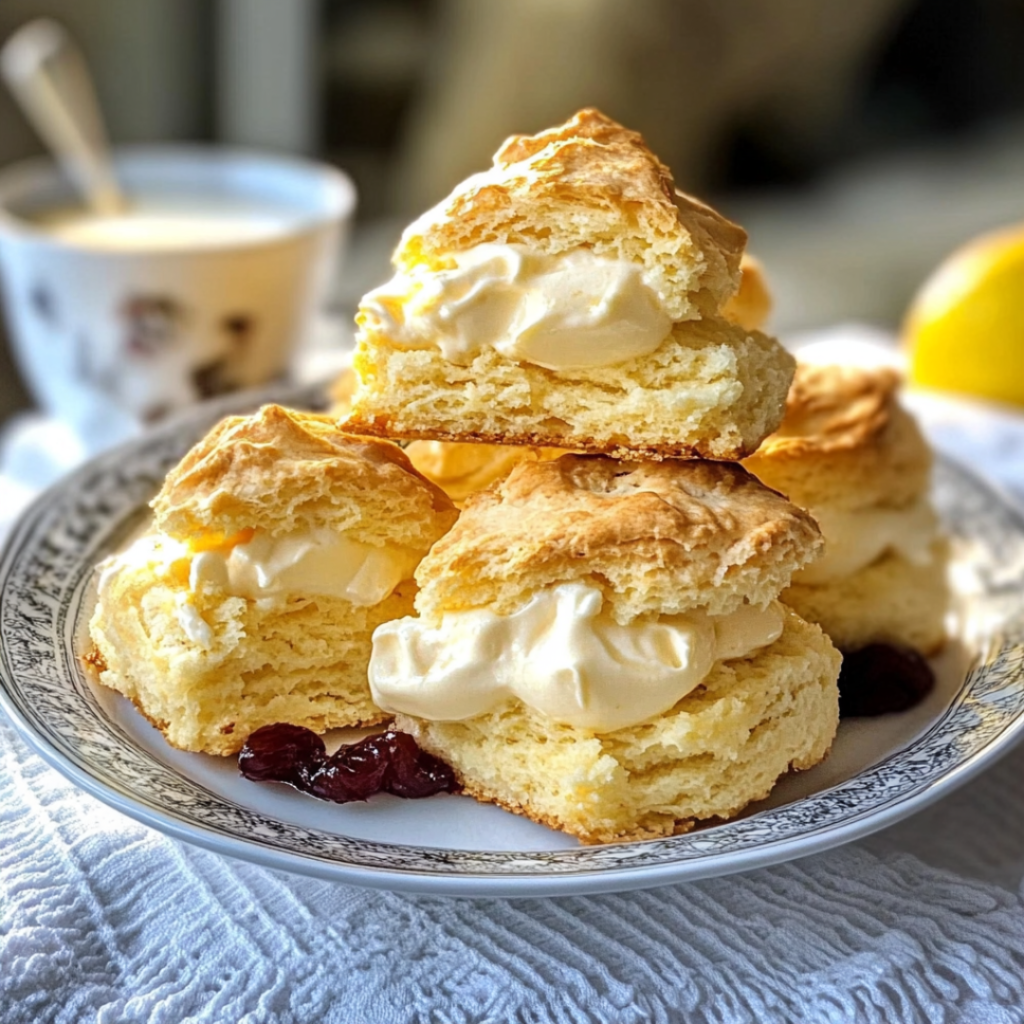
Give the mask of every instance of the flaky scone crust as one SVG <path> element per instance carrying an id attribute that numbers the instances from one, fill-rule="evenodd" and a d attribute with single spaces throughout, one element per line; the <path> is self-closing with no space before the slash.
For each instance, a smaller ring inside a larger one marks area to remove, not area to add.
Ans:
<path id="1" fill-rule="evenodd" d="M 596 109 L 586 108 L 563 124 L 532 136 L 514 135 L 495 154 L 492 170 L 465 180 L 443 201 L 408 227 L 394 256 L 395 266 L 407 267 L 420 263 L 439 264 L 451 253 L 493 238 L 466 238 L 466 218 L 486 219 L 492 227 L 508 224 L 542 201 L 555 201 L 571 213 L 573 206 L 615 210 L 625 230 L 636 230 L 636 211 L 643 208 L 645 223 L 656 232 L 664 246 L 691 249 L 706 262 L 701 281 L 706 313 L 712 313 L 738 288 L 740 258 L 746 242 L 746 232 L 698 200 L 676 190 L 670 170 L 649 149 L 638 133 L 628 130 Z"/>
<path id="2" fill-rule="evenodd" d="M 372 535 L 382 529 L 381 515 L 389 509 L 398 517 L 405 511 L 402 542 L 425 548 L 453 522 L 458 513 L 445 493 L 417 472 L 399 447 L 386 441 L 347 435 L 331 417 L 267 405 L 251 416 L 232 416 L 221 421 L 171 470 L 152 505 L 158 530 L 183 540 L 211 530 L 232 533 L 252 526 L 277 534 L 300 528 L 327 526 L 349 530 L 357 539 L 364 524 Z"/>
<path id="3" fill-rule="evenodd" d="M 642 614 L 675 614 L 699 606 L 719 615 L 733 610 L 745 600 L 761 605 L 775 598 L 795 570 L 816 556 L 822 539 L 812 518 L 757 481 L 738 464 L 699 461 L 627 462 L 599 456 L 565 455 L 554 461 L 522 463 L 504 480 L 469 498 L 457 526 L 436 544 L 416 573 L 421 590 L 416 606 L 422 615 L 437 616 L 445 611 L 485 605 L 504 615 L 524 603 L 535 589 L 582 578 L 601 586 L 616 618 L 623 622 Z"/>
<path id="4" fill-rule="evenodd" d="M 782 424 L 744 464 L 757 477 L 804 507 L 825 504 L 854 509 L 876 504 L 898 506 L 908 504 L 927 490 L 932 460 L 931 450 L 914 420 L 898 403 L 900 376 L 889 368 L 867 369 L 849 366 L 798 364 Z"/>

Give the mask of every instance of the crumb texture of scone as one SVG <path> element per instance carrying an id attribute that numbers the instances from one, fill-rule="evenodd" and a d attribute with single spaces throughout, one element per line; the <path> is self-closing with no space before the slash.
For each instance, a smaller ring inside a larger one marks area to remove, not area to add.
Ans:
<path id="1" fill-rule="evenodd" d="M 362 381 L 346 429 L 382 437 L 516 444 L 658 458 L 687 456 L 734 461 L 750 453 L 781 422 L 795 361 L 773 338 L 723 322 L 700 321 L 676 324 L 661 346 L 649 355 L 612 366 L 562 371 L 508 359 L 491 349 L 482 350 L 467 366 L 448 361 L 436 349 L 400 349 L 364 330 L 353 364 Z"/>
<path id="2" fill-rule="evenodd" d="M 156 515 L 150 529 L 98 566 L 97 601 L 89 628 L 102 665 L 99 682 L 126 695 L 175 747 L 215 754 L 235 753 L 254 729 L 282 721 L 322 732 L 333 727 L 373 724 L 387 717 L 372 701 L 367 676 L 374 628 L 412 612 L 416 587 L 411 575 L 427 549 L 455 522 L 458 512 L 444 493 L 417 473 L 396 445 L 344 435 L 329 418 L 268 406 L 249 417 L 231 417 L 218 425 L 172 470 L 153 504 Z"/>
<path id="3" fill-rule="evenodd" d="M 412 613 L 415 586 L 407 582 L 378 605 L 366 607 L 324 596 L 266 605 L 206 588 L 195 594 L 167 579 L 154 581 L 151 567 L 143 566 L 113 576 L 100 601 L 118 612 L 93 618 L 91 635 L 106 664 L 98 681 L 128 697 L 173 747 L 226 756 L 237 752 L 254 729 L 281 722 L 301 725 L 320 733 L 336 727 L 376 724 L 389 718 L 372 701 L 366 679 L 372 632 L 380 623 Z M 181 608 L 187 604 L 208 628 L 206 643 L 198 643 L 182 623 Z"/>
<path id="4" fill-rule="evenodd" d="M 511 136 L 496 153 L 491 169 L 467 178 L 449 196 L 406 228 L 394 257 L 395 266 L 404 268 L 422 264 L 442 268 L 453 253 L 489 243 L 520 245 L 554 256 L 582 246 L 596 255 L 639 264 L 653 283 L 674 322 L 717 310 L 739 286 L 741 256 L 747 233 L 704 204 L 676 190 L 670 170 L 652 153 L 638 133 L 628 130 L 595 109 L 584 109 L 561 125 L 533 136 Z"/>
<path id="5" fill-rule="evenodd" d="M 458 524 L 436 544 L 419 566 L 417 607 L 421 615 L 434 619 L 446 611 L 485 606 L 502 615 L 520 608 L 533 590 L 561 583 L 585 580 L 601 587 L 617 621 L 624 623 L 642 615 L 679 613 L 700 606 L 712 614 L 729 614 L 745 602 L 762 607 L 774 599 L 796 570 L 814 557 L 822 542 L 812 519 L 736 465 L 692 460 L 626 462 L 600 456 L 565 455 L 554 461 L 522 463 L 503 481 L 469 498 Z"/>
<path id="6" fill-rule="evenodd" d="M 212 531 L 230 535 L 246 529 L 264 530 L 274 536 L 301 529 L 330 528 L 363 543 L 397 545 L 425 551 L 458 515 L 445 493 L 418 474 L 400 448 L 392 443 L 345 434 L 332 417 L 267 405 L 251 416 L 230 416 L 219 423 L 172 469 L 152 504 L 158 530 L 183 541 Z"/>
<path id="7" fill-rule="evenodd" d="M 853 652 L 870 644 L 881 643 L 911 647 L 926 655 L 936 654 L 946 642 L 945 621 L 951 598 L 947 576 L 948 543 L 941 540 L 934 542 L 931 560 L 925 564 L 916 564 L 898 554 L 890 553 L 855 573 L 831 585 L 792 584 L 779 598 L 804 618 L 820 625 L 842 652 Z"/>
<path id="8" fill-rule="evenodd" d="M 780 639 L 750 657 L 718 663 L 702 685 L 660 717 L 610 733 L 594 734 L 556 723 L 514 701 L 487 715 L 461 722 L 441 722 L 397 716 L 396 727 L 411 733 L 422 747 L 451 763 L 467 793 L 567 832 L 588 843 L 640 840 L 686 832 L 697 822 L 734 816 L 751 802 L 764 798 L 786 770 L 811 768 L 827 754 L 838 724 L 838 654 L 821 631 L 790 612 Z"/>

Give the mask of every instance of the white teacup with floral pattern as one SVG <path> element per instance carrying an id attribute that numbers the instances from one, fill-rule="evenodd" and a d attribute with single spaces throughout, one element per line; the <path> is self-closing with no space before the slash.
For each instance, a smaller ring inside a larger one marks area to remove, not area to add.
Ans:
<path id="1" fill-rule="evenodd" d="M 0 252 L 5 312 L 15 357 L 28 386 L 43 409 L 70 425 L 88 450 L 96 450 L 205 397 L 268 383 L 283 375 L 324 294 L 356 203 L 350 179 L 336 169 L 299 159 L 195 147 L 120 150 L 114 163 L 132 206 L 123 217 L 99 219 L 79 209 L 57 168 L 42 161 L 19 165 L 0 173 Z"/>

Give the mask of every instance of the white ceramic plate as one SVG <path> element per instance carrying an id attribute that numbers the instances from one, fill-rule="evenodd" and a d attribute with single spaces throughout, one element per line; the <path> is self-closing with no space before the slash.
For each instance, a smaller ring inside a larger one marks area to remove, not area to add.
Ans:
<path id="1" fill-rule="evenodd" d="M 140 821 L 188 842 L 265 865 L 341 881 L 401 890 L 469 895 L 540 895 L 625 890 L 744 870 L 819 852 L 886 826 L 946 794 L 1010 747 L 1024 727 L 1024 518 L 1007 499 L 964 470 L 941 460 L 937 468 L 935 500 L 954 542 L 953 580 L 958 599 L 954 640 L 937 664 L 939 686 L 927 702 L 906 714 L 842 723 L 833 753 L 819 768 L 782 780 L 770 797 L 737 820 L 677 837 L 601 847 L 581 847 L 572 839 L 495 808 L 453 795 L 406 802 L 386 795 L 346 807 L 322 803 L 283 787 L 251 783 L 238 776 L 234 761 L 175 751 L 120 697 L 93 684 L 77 660 L 89 611 L 91 567 L 139 524 L 167 469 L 225 412 L 250 407 L 254 399 L 237 397 L 193 414 L 91 462 L 44 495 L 23 516 L 0 559 L 0 702 L 25 738 L 46 760 L 84 790 Z M 313 392 L 288 395 L 292 404 L 314 406 L 318 396 Z"/>

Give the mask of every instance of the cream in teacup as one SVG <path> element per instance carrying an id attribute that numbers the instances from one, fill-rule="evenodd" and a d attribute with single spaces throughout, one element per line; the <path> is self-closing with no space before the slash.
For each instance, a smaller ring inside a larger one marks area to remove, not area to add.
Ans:
<path id="1" fill-rule="evenodd" d="M 173 200 L 156 196 L 134 197 L 124 212 L 113 215 L 96 215 L 85 210 L 63 208 L 32 217 L 33 223 L 56 239 L 69 244 L 108 250 L 170 250 L 213 247 L 276 239 L 287 233 L 291 222 L 285 211 L 268 210 L 265 206 L 220 200 L 214 203 L 202 196 L 183 196 Z"/>

